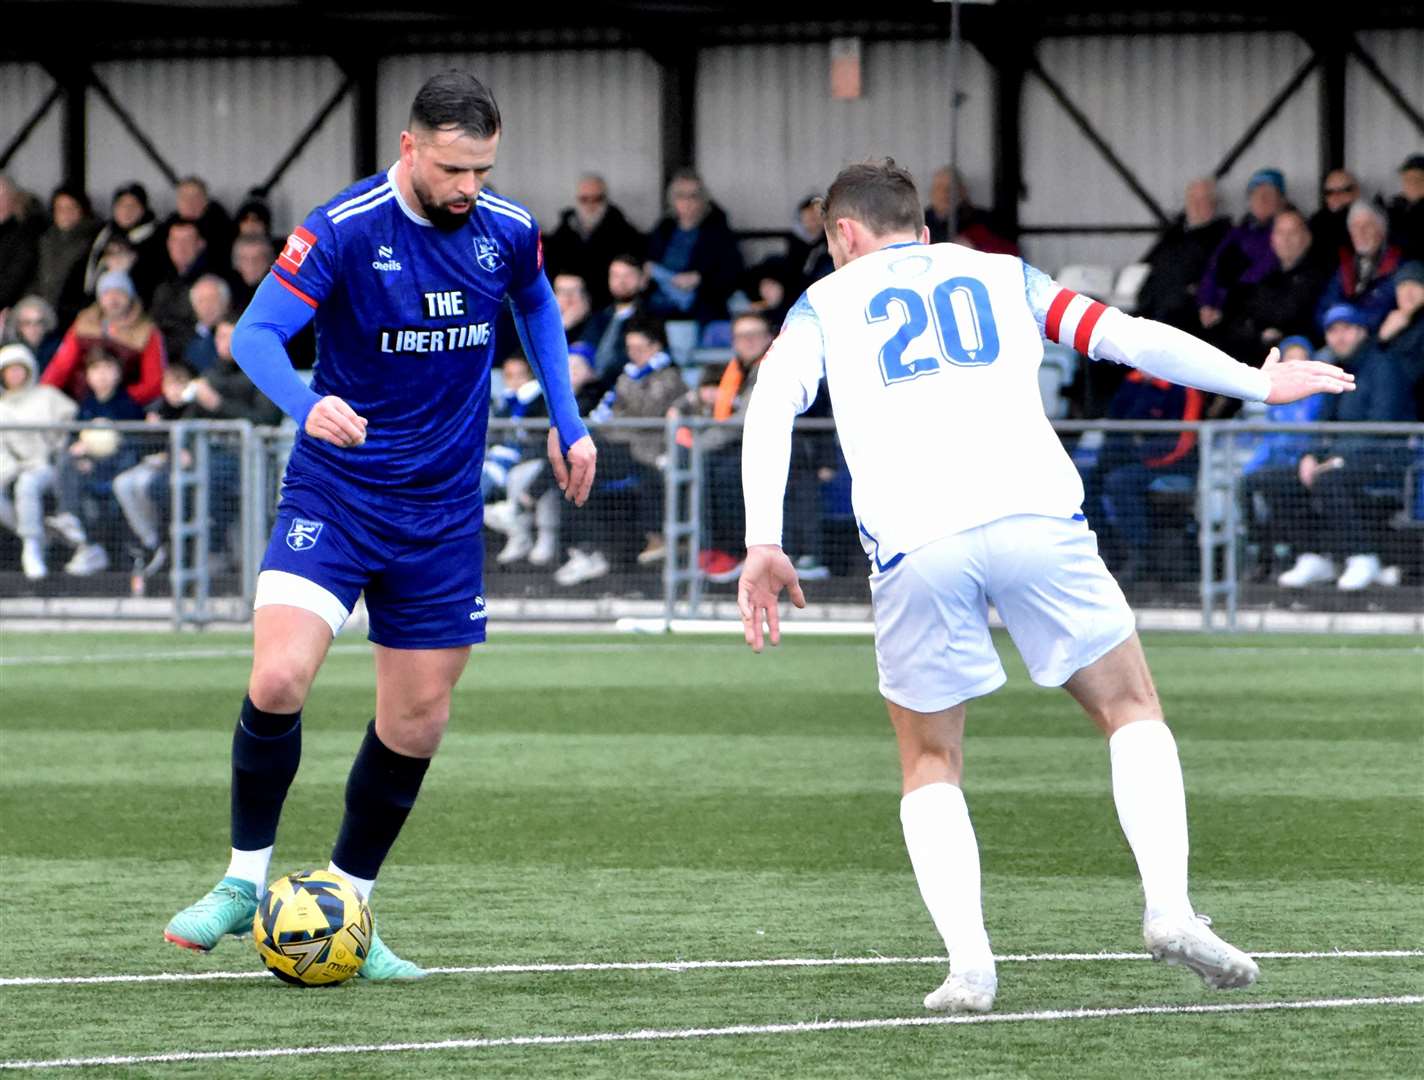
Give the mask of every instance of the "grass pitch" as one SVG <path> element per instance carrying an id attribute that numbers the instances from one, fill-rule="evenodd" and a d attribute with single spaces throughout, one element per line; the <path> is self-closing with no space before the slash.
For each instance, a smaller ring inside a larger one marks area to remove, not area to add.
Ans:
<path id="1" fill-rule="evenodd" d="M 0 649 L 0 1062 L 668 1031 L 679 1038 L 430 1048 L 291 1060 L 195 1059 L 88 1066 L 87 1076 L 251 1076 L 350 1069 L 381 1076 L 540 1075 L 1134 1077 L 1415 1076 L 1424 1048 L 1424 1007 L 1405 1003 L 1212 1014 L 1183 1012 L 941 1026 L 783 1032 L 770 1025 L 925 1017 L 919 999 L 944 976 L 940 964 L 438 974 L 413 985 L 294 990 L 273 979 L 7 986 L 5 978 L 256 971 L 251 941 L 230 939 L 207 957 L 179 951 L 160 939 L 167 917 L 211 886 L 226 865 L 229 737 L 249 666 L 242 636 L 5 634 Z M 898 830 L 898 766 L 867 639 L 794 639 L 758 658 L 733 639 L 504 636 L 477 652 L 457 694 L 453 727 L 373 897 L 384 939 L 418 963 L 448 967 L 648 961 L 931 956 L 943 951 L 918 896 Z M 1184 760 L 1192 828 L 1193 900 L 1231 941 L 1251 951 L 1424 950 L 1424 653 L 1415 639 L 1148 635 L 1147 650 Z M 1064 693 L 1034 688 L 1003 639 L 1009 686 L 970 707 L 965 786 L 981 846 L 987 921 L 997 954 L 1140 952 L 1140 897 L 1133 862 L 1115 822 L 1104 743 Z M 997 1015 L 1424 995 L 1424 957 L 1263 959 L 1261 984 L 1244 993 L 1212 993 L 1187 973 L 1137 960 L 1028 960 L 1001 963 Z M 326 864 L 341 811 L 346 772 L 373 706 L 374 673 L 364 645 L 343 639 L 324 668 L 305 714 L 305 758 L 285 811 L 273 873 Z M 685 1030 L 740 1026 L 746 1034 L 686 1037 Z"/>

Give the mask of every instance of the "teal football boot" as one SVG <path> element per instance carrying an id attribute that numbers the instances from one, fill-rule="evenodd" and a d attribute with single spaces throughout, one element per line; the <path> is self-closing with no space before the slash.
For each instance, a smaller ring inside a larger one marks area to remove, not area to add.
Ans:
<path id="1" fill-rule="evenodd" d="M 174 916 L 165 929 L 163 938 L 181 947 L 202 952 L 211 951 L 226 934 L 240 935 L 250 933 L 257 906 L 257 889 L 251 882 L 233 877 L 224 877 L 207 895 Z"/>
<path id="2" fill-rule="evenodd" d="M 414 963 L 398 957 L 389 947 L 385 945 L 373 928 L 370 947 L 366 958 L 358 972 L 358 977 L 374 981 L 410 981 L 424 978 L 428 974 L 425 970 Z"/>

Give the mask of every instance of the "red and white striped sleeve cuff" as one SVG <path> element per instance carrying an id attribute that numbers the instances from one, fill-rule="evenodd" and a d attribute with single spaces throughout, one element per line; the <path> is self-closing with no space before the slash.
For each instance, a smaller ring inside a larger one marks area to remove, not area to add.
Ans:
<path id="1" fill-rule="evenodd" d="M 1067 289 L 1060 288 L 1049 305 L 1045 321 L 1045 336 L 1056 343 L 1070 347 L 1083 354 L 1088 354 L 1093 331 L 1103 314 L 1108 310 L 1107 305 Z"/>

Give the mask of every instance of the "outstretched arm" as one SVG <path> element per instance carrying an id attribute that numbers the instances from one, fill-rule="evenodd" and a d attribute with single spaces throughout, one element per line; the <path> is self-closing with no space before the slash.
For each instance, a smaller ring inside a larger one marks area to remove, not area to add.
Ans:
<path id="1" fill-rule="evenodd" d="M 1179 329 L 1152 320 L 1131 317 L 1119 310 L 1062 287 L 1038 269 L 1024 263 L 1026 297 L 1044 338 L 1099 360 L 1109 360 L 1137 368 L 1157 378 L 1209 392 L 1279 405 L 1321 392 L 1340 393 L 1353 389 L 1354 377 L 1339 367 L 1314 361 L 1281 361 L 1274 348 L 1260 369 L 1237 362 L 1222 351 Z"/>

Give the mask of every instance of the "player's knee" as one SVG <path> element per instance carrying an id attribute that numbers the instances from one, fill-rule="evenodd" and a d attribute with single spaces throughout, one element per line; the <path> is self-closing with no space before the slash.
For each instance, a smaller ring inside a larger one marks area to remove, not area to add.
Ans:
<path id="1" fill-rule="evenodd" d="M 249 696 L 255 706 L 265 712 L 279 713 L 292 713 L 301 710 L 315 674 L 300 665 L 288 661 L 255 666 L 249 684 Z"/>
<path id="2" fill-rule="evenodd" d="M 432 757 L 438 748 L 448 724 L 449 716 L 449 699 L 445 698 L 408 702 L 398 715 L 385 722 L 385 718 L 378 718 L 378 731 L 384 743 L 398 753 L 414 757 Z"/>

